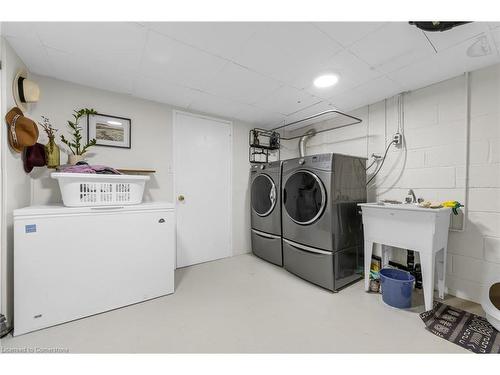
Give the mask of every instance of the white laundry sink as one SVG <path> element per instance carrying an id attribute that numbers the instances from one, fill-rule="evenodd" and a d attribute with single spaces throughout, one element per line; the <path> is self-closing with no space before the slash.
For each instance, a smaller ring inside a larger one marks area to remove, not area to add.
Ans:
<path id="1" fill-rule="evenodd" d="M 382 202 L 359 204 L 362 210 L 365 246 L 365 289 L 369 290 L 369 274 L 373 244 L 377 243 L 419 252 L 422 271 L 425 305 L 427 310 L 432 309 L 434 281 L 434 270 L 437 268 L 439 296 L 444 299 L 447 243 L 451 208 L 424 208 L 414 204 L 394 204 Z M 383 247 L 382 260 L 383 266 L 388 264 L 390 249 Z"/>
<path id="2" fill-rule="evenodd" d="M 430 210 L 435 211 L 441 209 L 434 209 L 422 207 L 417 204 L 411 203 L 399 203 L 381 202 L 377 202 L 375 203 L 369 203 L 359 204 L 359 206 L 368 207 L 377 207 L 392 208 L 406 210 L 418 210 L 420 211 L 425 210 L 429 211 Z"/>

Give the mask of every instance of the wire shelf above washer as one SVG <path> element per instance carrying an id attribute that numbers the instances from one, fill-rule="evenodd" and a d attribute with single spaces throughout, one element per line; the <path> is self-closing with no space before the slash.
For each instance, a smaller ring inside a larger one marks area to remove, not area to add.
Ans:
<path id="1" fill-rule="evenodd" d="M 315 130 L 314 134 L 317 134 L 361 123 L 363 121 L 359 118 L 336 110 L 327 110 L 290 123 L 281 125 L 269 130 L 265 129 L 257 128 L 250 130 L 249 137 L 249 159 L 250 163 L 268 163 L 273 160 L 280 160 L 281 139 L 286 141 L 300 138 L 306 135 L 314 124 Z M 286 131 L 292 133 L 286 137 Z M 301 132 L 299 130 L 304 128 L 308 129 Z"/>
<path id="2" fill-rule="evenodd" d="M 287 137 L 284 133 L 286 131 L 294 133 L 300 129 L 307 128 L 312 125 L 317 125 L 328 124 L 328 127 L 324 129 L 316 129 L 316 134 L 325 132 L 349 126 L 358 124 L 362 122 L 360 118 L 335 110 L 327 110 L 299 120 L 286 124 L 278 126 L 270 130 L 270 132 L 280 132 L 281 136 L 280 135 L 281 140 L 291 140 L 300 138 L 307 134 L 303 131 L 298 135 L 294 134 Z"/>

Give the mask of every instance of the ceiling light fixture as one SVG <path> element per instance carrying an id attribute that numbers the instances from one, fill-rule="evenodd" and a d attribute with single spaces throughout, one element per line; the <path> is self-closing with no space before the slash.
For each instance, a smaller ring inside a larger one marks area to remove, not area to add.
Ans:
<path id="1" fill-rule="evenodd" d="M 466 52 L 467 56 L 472 57 L 481 57 L 486 56 L 491 54 L 491 48 L 487 38 L 485 35 L 483 35 L 475 40 L 473 44 L 469 46 Z"/>
<path id="2" fill-rule="evenodd" d="M 314 85 L 318 88 L 325 88 L 330 87 L 334 85 L 338 82 L 338 76 L 334 74 L 326 74 L 324 75 L 319 76 L 313 81 Z"/>

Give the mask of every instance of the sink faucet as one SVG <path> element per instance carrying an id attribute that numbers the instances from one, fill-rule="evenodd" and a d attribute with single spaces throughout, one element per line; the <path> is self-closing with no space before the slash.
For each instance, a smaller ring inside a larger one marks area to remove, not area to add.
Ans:
<path id="1" fill-rule="evenodd" d="M 407 192 L 408 196 L 406 199 L 406 202 L 409 203 L 417 203 L 417 199 L 415 194 L 413 190 L 414 189 L 409 189 L 408 194 Z M 411 197 L 411 198 L 409 197 L 410 195 Z"/>

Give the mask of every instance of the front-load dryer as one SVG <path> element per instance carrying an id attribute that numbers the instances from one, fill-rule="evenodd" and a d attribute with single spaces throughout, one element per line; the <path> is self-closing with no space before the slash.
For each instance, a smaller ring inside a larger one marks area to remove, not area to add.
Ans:
<path id="1" fill-rule="evenodd" d="M 283 161 L 282 172 L 282 214 L 284 267 L 289 271 L 303 278 L 330 290 L 334 291 L 360 278 L 363 267 L 363 241 L 362 220 L 357 204 L 366 202 L 366 173 L 365 169 L 366 159 L 338 154 L 319 154 Z"/>
<path id="2" fill-rule="evenodd" d="M 269 163 L 257 165 L 252 165 L 250 173 L 251 209 L 251 230 L 252 250 L 255 255 L 274 264 L 283 266 L 282 249 L 281 205 L 281 161 L 277 161 Z"/>

